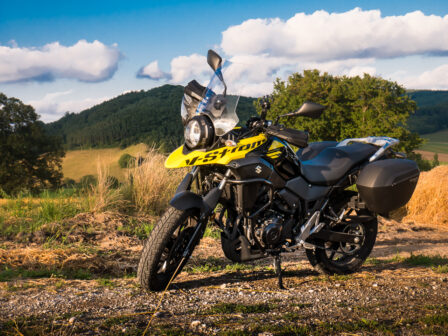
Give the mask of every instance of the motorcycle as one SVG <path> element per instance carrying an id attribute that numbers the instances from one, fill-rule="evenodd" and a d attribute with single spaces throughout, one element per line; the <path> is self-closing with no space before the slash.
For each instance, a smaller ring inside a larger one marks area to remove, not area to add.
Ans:
<path id="1" fill-rule="evenodd" d="M 166 168 L 193 167 L 180 184 L 165 213 L 161 217 L 145 242 L 138 268 L 138 279 L 142 287 L 151 291 L 165 290 L 184 266 L 201 239 L 210 221 L 221 229 L 221 245 L 226 258 L 238 263 L 273 256 L 279 287 L 283 289 L 280 254 L 304 248 L 310 264 L 320 272 L 328 274 L 345 274 L 357 271 L 371 253 L 377 234 L 377 214 L 384 215 L 406 204 L 411 197 L 419 177 L 419 170 L 415 162 L 392 150 L 399 140 L 387 137 L 371 137 L 308 143 L 308 132 L 284 127 L 278 122 L 284 118 L 298 117 L 319 118 L 326 107 L 307 101 L 298 110 L 279 116 L 275 121 L 265 120 L 271 103 L 268 99 L 263 99 L 261 116 L 251 118 L 245 127 L 236 127 L 239 121 L 236 111 L 239 96 L 227 95 L 227 87 L 224 79 L 222 58 L 210 49 L 206 60 L 214 72 L 208 86 L 204 87 L 194 80 L 185 87 L 181 108 L 181 114 L 185 129 L 185 143 L 170 154 L 165 163 Z M 292 147 L 300 148 L 296 152 Z"/>

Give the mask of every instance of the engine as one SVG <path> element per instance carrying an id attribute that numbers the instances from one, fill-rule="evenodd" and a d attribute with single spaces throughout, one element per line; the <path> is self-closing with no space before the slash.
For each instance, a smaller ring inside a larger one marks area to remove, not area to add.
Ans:
<path id="1" fill-rule="evenodd" d="M 255 229 L 255 235 L 258 241 L 263 245 L 268 248 L 276 246 L 282 242 L 282 231 L 284 222 L 284 218 L 280 215 L 276 213 L 269 212 L 267 216 L 259 222 Z"/>

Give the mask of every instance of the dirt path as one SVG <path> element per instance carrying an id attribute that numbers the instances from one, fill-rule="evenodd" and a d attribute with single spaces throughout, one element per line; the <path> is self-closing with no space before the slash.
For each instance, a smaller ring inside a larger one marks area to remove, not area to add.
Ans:
<path id="1" fill-rule="evenodd" d="M 148 329 L 148 334 L 161 335 L 208 334 L 255 335 L 303 335 L 394 334 L 407 335 L 434 334 L 447 335 L 448 328 L 448 266 L 440 266 L 448 261 L 448 232 L 422 227 L 391 223 L 381 225 L 377 243 L 370 259 L 359 273 L 347 276 L 319 276 L 309 265 L 303 252 L 284 256 L 285 290 L 279 290 L 271 266 L 272 260 L 267 259 L 234 268 L 224 257 L 217 241 L 205 237 L 185 272 L 181 273 L 163 299 L 162 304 Z M 57 278 L 21 279 L 0 282 L 0 329 L 4 332 L 29 334 L 142 335 L 160 299 L 160 293 L 144 293 L 135 283 L 134 277 L 89 280 L 66 280 Z M 134 248 L 132 260 L 137 261 Z"/>

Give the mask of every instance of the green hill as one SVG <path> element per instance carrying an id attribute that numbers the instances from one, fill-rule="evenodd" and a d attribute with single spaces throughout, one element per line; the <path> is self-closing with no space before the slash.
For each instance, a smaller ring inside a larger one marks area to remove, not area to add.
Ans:
<path id="1" fill-rule="evenodd" d="M 61 136 L 66 149 L 77 149 L 115 147 L 119 146 L 123 148 L 134 144 L 141 143 L 161 145 L 168 151 L 183 142 L 183 128 L 180 116 L 180 106 L 183 93 L 183 86 L 164 85 L 147 91 L 132 92 L 124 94 L 79 113 L 68 113 L 59 120 L 45 125 L 50 134 Z M 415 114 L 411 115 L 408 122 L 409 128 L 413 131 L 422 134 L 434 133 L 448 128 L 448 91 L 438 91 L 423 90 L 408 92 L 412 99 L 416 101 L 418 108 Z M 253 103 L 256 98 L 241 97 L 237 111 L 242 124 L 252 115 L 256 113 Z"/>
<path id="2" fill-rule="evenodd" d="M 426 151 L 438 153 L 443 153 L 448 154 L 448 129 L 444 130 L 429 134 L 425 134 L 423 137 L 427 139 L 427 143 L 423 145 L 421 149 Z"/>
<path id="3" fill-rule="evenodd" d="M 124 94 L 79 113 L 68 113 L 59 120 L 45 125 L 50 134 L 61 136 L 66 149 L 74 149 L 112 147 L 119 146 L 123 148 L 130 145 L 143 142 L 149 144 L 161 145 L 167 149 L 171 149 L 183 142 L 183 127 L 180 115 L 180 109 L 183 92 L 183 86 L 164 85 L 147 91 L 132 92 Z M 254 98 L 241 97 L 238 107 L 238 114 L 241 121 L 245 120 L 256 113 L 253 104 Z"/>
<path id="4" fill-rule="evenodd" d="M 416 113 L 410 116 L 408 124 L 410 130 L 421 134 L 433 133 L 448 128 L 448 91 L 441 91 L 421 90 L 419 91 L 414 91 L 408 92 L 409 96 L 416 102 L 418 107 Z"/>

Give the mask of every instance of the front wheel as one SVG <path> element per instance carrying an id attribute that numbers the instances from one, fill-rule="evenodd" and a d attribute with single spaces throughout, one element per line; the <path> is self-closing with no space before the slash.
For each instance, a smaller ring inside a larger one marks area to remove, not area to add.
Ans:
<path id="1" fill-rule="evenodd" d="M 203 230 L 190 248 L 190 252 L 184 259 L 183 255 L 186 248 L 193 235 L 199 216 L 199 211 L 193 209 L 182 211 L 169 207 L 159 220 L 145 243 L 141 256 L 138 268 L 137 277 L 140 284 L 144 289 L 152 291 L 159 291 L 165 289 L 169 283 L 182 269 L 187 262 L 195 246 L 196 246 L 203 234 Z"/>
<path id="2" fill-rule="evenodd" d="M 372 216 L 372 219 L 366 222 L 348 221 L 343 221 L 331 230 L 358 235 L 362 238 L 358 244 L 327 242 L 322 241 L 318 242 L 321 248 L 311 249 L 306 249 L 306 254 L 309 261 L 314 268 L 321 273 L 328 274 L 349 274 L 355 272 L 359 269 L 370 254 L 372 250 L 376 240 L 378 224 L 375 216 L 374 218 L 372 213 L 358 213 L 358 215 L 365 215 Z"/>

